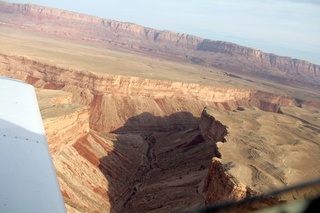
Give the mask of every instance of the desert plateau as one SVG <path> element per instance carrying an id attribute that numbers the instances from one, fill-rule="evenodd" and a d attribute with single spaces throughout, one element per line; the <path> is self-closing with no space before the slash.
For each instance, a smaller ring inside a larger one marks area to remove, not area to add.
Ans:
<path id="1" fill-rule="evenodd" d="M 0 75 L 18 79 L 33 85 L 35 88 L 50 150 L 65 204 L 68 212 L 182 212 L 220 203 L 244 199 L 320 177 L 320 66 L 303 60 L 268 53 L 227 42 L 211 40 L 174 32 L 157 30 L 130 23 L 121 22 L 63 10 L 28 4 L 16 4 L 0 1 Z M 289 192 L 262 200 L 251 205 L 236 207 L 235 212 L 248 212 L 278 204 L 320 195 L 320 185 Z"/>

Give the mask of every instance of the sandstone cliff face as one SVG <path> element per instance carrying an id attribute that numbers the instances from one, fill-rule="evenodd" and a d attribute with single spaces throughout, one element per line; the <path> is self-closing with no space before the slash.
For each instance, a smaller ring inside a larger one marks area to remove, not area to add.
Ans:
<path id="1" fill-rule="evenodd" d="M 225 138 L 228 133 L 226 124 L 225 126 L 213 116 L 209 108 L 205 108 L 202 113 L 200 122 L 199 123 L 199 129 L 203 138 L 214 143 L 215 143 L 216 149 L 217 150 L 215 155 L 212 159 L 211 165 L 209 169 L 206 177 L 206 181 L 204 187 L 204 191 L 206 191 L 206 201 L 205 199 L 207 205 L 215 205 L 231 201 L 235 201 L 243 199 L 255 194 L 252 190 L 245 185 L 237 183 L 239 182 L 228 174 L 222 163 L 220 158 L 222 157 L 216 144 L 223 142 L 227 142 Z"/>
<path id="2" fill-rule="evenodd" d="M 204 196 L 202 189 L 204 179 L 215 149 L 212 143 L 205 143 L 199 135 L 199 131 L 191 127 L 187 130 L 169 133 L 165 132 L 152 134 L 151 131 L 157 131 L 157 129 L 145 129 L 146 133 L 140 131 L 146 127 L 139 127 L 139 133 L 131 126 L 129 120 L 124 126 L 129 125 L 120 135 L 105 133 L 100 133 L 89 129 L 88 107 L 71 103 L 70 93 L 54 90 L 44 90 L 38 89 L 37 94 L 51 152 L 66 206 L 69 212 L 142 212 L 156 210 L 162 212 L 183 210 L 188 207 L 196 207 L 204 204 Z M 158 121 L 157 125 L 166 125 L 168 118 L 155 118 L 150 114 L 145 119 Z M 191 119 L 198 120 L 190 115 L 187 116 Z M 192 159 L 200 156 L 196 162 Z M 178 118 L 174 114 L 172 118 Z"/>
<path id="3" fill-rule="evenodd" d="M 69 143 L 73 142 L 75 139 L 75 135 L 82 135 L 85 133 L 89 132 L 89 122 L 88 124 L 89 116 L 89 112 L 88 107 L 74 104 L 68 105 L 60 105 L 50 108 L 46 108 L 41 110 L 42 117 L 44 120 L 44 126 L 46 130 L 46 134 L 48 138 L 50 138 L 51 143 L 49 147 L 52 153 L 54 153 Z"/>
<path id="4" fill-rule="evenodd" d="M 220 68 L 231 72 L 262 76 L 269 79 L 291 85 L 300 85 L 320 88 L 320 66 L 301 60 L 278 56 L 273 54 L 264 53 L 261 51 L 226 42 L 209 40 L 200 38 L 194 36 L 166 31 L 160 31 L 129 23 L 125 23 L 67 11 L 34 5 L 12 4 L 4 2 L 0 2 L 0 11 L 3 15 L 2 23 L 8 25 L 15 27 L 21 27 L 27 30 L 36 31 L 61 37 L 71 39 L 78 39 L 85 40 L 89 42 L 101 42 L 107 45 L 112 45 L 162 57 L 169 58 L 173 60 L 182 60 Z"/>
<path id="5" fill-rule="evenodd" d="M 211 166 L 209 169 L 208 173 L 204 187 L 207 193 L 206 200 L 206 205 L 215 205 L 232 201 L 238 201 L 252 196 L 256 194 L 246 186 L 241 184 L 238 184 L 237 181 L 227 174 L 222 164 L 221 159 L 214 157 L 212 160 Z"/>
<path id="6" fill-rule="evenodd" d="M 104 190 L 106 187 L 106 183 L 98 168 L 88 164 L 86 159 L 80 157 L 78 153 L 73 149 L 73 145 L 81 138 L 89 132 L 89 120 L 88 107 L 74 104 L 71 103 L 72 94 L 56 90 L 49 90 L 37 89 L 36 93 L 50 150 L 58 177 L 62 192 L 68 212 L 99 211 L 108 206 L 106 200 Z M 87 175 L 88 171 L 92 172 L 95 176 L 84 176 L 84 171 Z M 95 199 L 93 203 L 92 199 Z"/>
<path id="7" fill-rule="evenodd" d="M 232 43 L 220 41 L 218 41 L 204 40 L 204 41 L 200 43 L 197 45 L 197 49 L 201 51 L 216 52 L 218 52 L 230 54 L 238 54 L 242 55 L 246 57 L 261 57 L 263 53 L 262 51 L 257 50 L 249 48 L 242 46 L 236 45 Z"/>
<path id="8" fill-rule="evenodd" d="M 227 134 L 227 127 L 221 123 L 222 122 L 216 120 L 213 116 L 208 113 L 206 109 L 204 109 L 201 115 L 201 118 L 199 126 L 200 131 L 203 137 L 216 143 L 217 142 L 223 142 L 225 141 L 225 137 Z"/>
<path id="9" fill-rule="evenodd" d="M 36 5 L 30 4 L 21 4 L 2 2 L 1 0 L 0 5 L 0 7 L 2 12 L 17 14 L 21 14 L 27 16 L 35 18 L 44 19 L 51 19 L 55 20 L 60 19 L 72 19 L 78 21 L 85 21 L 91 23 L 96 23 L 101 20 L 100 19 L 100 18 L 91 17 L 83 14 L 62 10 L 51 8 L 44 7 Z"/>
<path id="10" fill-rule="evenodd" d="M 120 212 L 129 196 L 135 181 L 141 178 L 146 169 L 145 168 L 147 163 L 146 156 L 148 146 L 140 135 L 126 135 L 102 134 L 89 129 L 89 111 L 87 105 L 71 104 L 70 94 L 62 91 L 37 89 L 37 96 L 49 146 L 62 192 L 68 212 Z"/>
<path id="11" fill-rule="evenodd" d="M 302 60 L 294 59 L 287 57 L 278 56 L 274 54 L 265 53 L 261 51 L 227 42 L 205 40 L 197 45 L 197 49 L 201 51 L 214 52 L 224 53 L 232 55 L 237 55 L 241 56 L 247 60 L 243 63 L 250 67 L 250 63 L 260 69 L 267 69 L 276 68 L 288 74 L 292 74 L 293 76 L 300 75 L 304 75 L 313 77 L 318 78 L 320 77 L 320 66 Z"/>
<path id="12" fill-rule="evenodd" d="M 89 111 L 87 106 L 76 104 L 72 104 L 71 101 L 72 94 L 61 91 L 53 90 L 37 90 L 37 96 L 40 109 L 46 134 L 50 141 L 49 146 L 51 153 L 54 154 L 65 147 L 67 145 L 75 142 L 77 138 L 76 135 L 82 135 L 89 132 Z"/>
<path id="13" fill-rule="evenodd" d="M 149 120 L 148 115 L 135 117 L 135 120 L 130 120 L 127 124 L 126 128 L 133 127 L 138 131 L 140 129 L 145 129 L 161 131 L 159 127 L 164 128 L 162 131 L 173 130 L 175 128 L 182 129 L 197 125 L 196 120 L 189 120 L 189 114 L 196 117 L 200 117 L 202 110 L 205 106 L 214 106 L 223 109 L 231 110 L 236 109 L 238 105 L 249 106 L 255 106 L 265 111 L 278 112 L 280 106 L 297 106 L 298 104 L 293 98 L 280 96 L 256 90 L 218 88 L 191 83 L 178 82 L 144 79 L 135 77 L 121 76 L 101 75 L 85 71 L 80 71 L 61 68 L 20 57 L 0 55 L 0 62 L 1 74 L 26 81 L 39 88 L 58 89 L 72 93 L 72 103 L 90 105 L 90 128 L 100 131 L 114 131 L 122 127 L 128 119 L 141 114 L 147 112 L 156 117 L 167 117 L 174 113 L 180 112 L 179 116 L 166 119 L 166 125 L 159 125 L 159 119 Z"/>

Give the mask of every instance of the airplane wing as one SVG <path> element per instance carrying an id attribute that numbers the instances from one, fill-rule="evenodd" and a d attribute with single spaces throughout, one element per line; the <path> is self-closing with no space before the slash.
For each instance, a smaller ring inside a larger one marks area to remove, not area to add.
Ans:
<path id="1" fill-rule="evenodd" d="M 66 212 L 64 203 L 50 154 L 34 88 L 30 85 L 14 79 L 0 76 L 0 212 L 52 212 L 56 213 L 61 212 Z"/>

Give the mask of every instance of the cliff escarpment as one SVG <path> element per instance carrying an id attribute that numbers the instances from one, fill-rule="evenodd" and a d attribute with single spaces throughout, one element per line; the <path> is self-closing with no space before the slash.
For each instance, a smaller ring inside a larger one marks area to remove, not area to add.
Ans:
<path id="1" fill-rule="evenodd" d="M 232 63 L 223 63 L 217 61 L 213 61 L 214 65 L 215 66 L 229 69 L 239 73 L 254 72 L 259 75 L 265 76 L 267 78 L 277 78 L 278 82 L 283 82 L 289 84 L 294 84 L 298 85 L 303 83 L 303 81 L 310 77 L 317 79 L 317 80 L 308 82 L 312 85 L 308 85 L 318 87 L 320 75 L 320 66 L 309 62 L 297 59 L 293 59 L 289 57 L 285 57 L 263 52 L 262 51 L 246 47 L 227 42 L 219 41 L 215 41 L 205 40 L 197 45 L 197 50 L 202 51 L 216 53 L 221 53 L 225 54 L 230 55 L 230 57 L 238 58 L 242 62 L 232 61 Z"/>
<path id="2" fill-rule="evenodd" d="M 281 106 L 298 106 L 297 101 L 292 98 L 273 94 L 257 90 L 251 90 L 228 88 L 219 88 L 191 83 L 155 80 L 124 76 L 101 75 L 85 71 L 73 70 L 54 66 L 42 63 L 22 57 L 0 55 L 1 67 L 1 74 L 23 80 L 32 84 L 40 88 L 61 90 L 72 93 L 72 103 L 77 104 L 82 104 L 90 106 L 90 128 L 99 131 L 120 131 L 126 121 L 128 129 L 130 125 L 138 131 L 139 129 L 160 130 L 165 127 L 162 131 L 173 130 L 176 128 L 182 129 L 197 125 L 196 120 L 189 120 L 190 115 L 199 118 L 204 106 L 213 106 L 223 109 L 232 110 L 241 105 L 246 106 L 254 106 L 266 111 L 279 112 Z M 159 119 L 150 120 L 148 114 L 131 119 L 133 117 L 145 113 L 149 113 L 153 116 L 166 117 L 166 125 L 159 123 Z M 180 113 L 179 116 L 169 117 L 174 113 Z"/>
<path id="3" fill-rule="evenodd" d="M 224 70 L 236 73 L 255 75 L 261 77 L 284 84 L 297 86 L 297 85 L 316 88 L 320 88 L 320 66 L 302 60 L 279 56 L 274 54 L 265 53 L 261 51 L 227 42 L 209 40 L 185 34 L 166 31 L 161 31 L 145 27 L 131 23 L 127 23 L 56 9 L 27 4 L 13 4 L 4 2 L 0 2 L 0 21 L 2 25 L 13 27 L 74 40 L 81 40 L 89 42 L 96 42 L 123 48 L 173 60 L 186 61 L 203 65 L 217 67 Z"/>

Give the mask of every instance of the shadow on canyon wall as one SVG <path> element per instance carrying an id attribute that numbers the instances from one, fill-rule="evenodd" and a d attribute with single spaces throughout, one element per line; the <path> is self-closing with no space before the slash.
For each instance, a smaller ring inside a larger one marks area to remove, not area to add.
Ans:
<path id="1" fill-rule="evenodd" d="M 171 196 L 170 193 L 175 194 L 176 192 L 170 192 L 170 190 L 178 190 L 174 187 L 170 187 L 163 196 L 152 195 L 151 200 L 142 200 L 141 196 L 145 198 L 145 191 L 141 192 L 139 188 L 142 184 L 155 178 L 165 180 L 167 179 L 168 172 L 168 168 L 164 168 L 163 159 L 167 161 L 173 161 L 166 167 L 170 167 L 170 172 L 169 176 L 179 178 L 193 170 L 203 172 L 210 164 L 213 153 L 208 146 L 212 146 L 204 143 L 204 139 L 199 134 L 198 128 L 200 117 L 194 117 L 190 112 L 178 112 L 165 117 L 155 116 L 148 112 L 145 112 L 136 116 L 129 118 L 122 127 L 115 130 L 116 138 L 113 140 L 114 146 L 113 150 L 106 156 L 99 159 L 99 168 L 109 183 L 107 191 L 111 207 L 109 212 L 126 212 L 129 208 L 133 211 L 139 210 L 143 211 L 147 209 L 131 209 L 133 202 L 137 206 L 150 206 L 164 204 L 163 197 Z M 160 136 L 161 144 L 165 143 L 164 146 L 168 147 L 168 151 L 164 154 L 160 156 L 159 151 L 155 151 L 156 144 L 159 143 L 159 134 Z M 194 193 L 194 187 L 188 186 L 183 190 L 187 190 L 185 193 L 186 199 L 191 199 Z M 176 142 L 177 138 L 169 140 L 167 138 L 163 140 L 167 135 L 180 134 L 181 131 L 181 142 Z M 193 156 L 202 155 L 201 150 L 208 149 L 196 163 Z M 179 165 L 179 171 L 175 171 L 173 164 Z M 132 198 L 137 194 L 137 199 Z M 145 204 L 140 205 L 140 202 L 145 202 Z M 187 155 L 189 159 L 185 159 Z"/>
<path id="2" fill-rule="evenodd" d="M 159 116 L 155 116 L 148 112 L 144 112 L 139 115 L 132 117 L 127 120 L 123 126 L 113 131 L 113 133 L 117 134 L 130 133 L 135 133 L 158 132 L 179 131 L 183 130 L 196 127 L 199 125 L 200 117 L 195 117 L 189 112 L 180 112 L 174 113 L 169 116 L 165 116 L 163 117 Z"/>
<path id="3" fill-rule="evenodd" d="M 215 144 L 209 143 L 200 135 L 197 127 L 200 119 L 187 112 L 178 112 L 166 117 L 154 116 L 150 113 L 146 112 L 128 119 L 122 127 L 113 132 L 117 134 L 113 142 L 114 148 L 108 155 L 99 159 L 99 168 L 109 183 L 107 193 L 111 207 L 109 212 L 144 212 L 154 210 L 161 212 L 169 211 L 178 212 L 183 208 L 197 207 L 201 206 L 203 197 L 199 196 L 200 181 L 205 179 L 207 174 L 206 169 L 210 167 L 212 157 L 219 156 Z M 277 199 L 265 200 L 261 200 L 261 204 L 273 205 L 279 202 Z M 159 149 L 163 149 L 162 146 L 166 146 L 166 152 L 161 151 L 159 155 Z M 227 164 L 222 167 L 226 169 L 230 168 L 231 164 Z M 159 138 L 162 143 L 160 148 L 155 144 L 159 143 Z M 164 142 L 163 137 L 172 139 Z M 165 135 L 173 135 L 177 136 L 169 138 Z M 256 201 L 256 205 L 260 206 L 260 201 Z M 179 201 L 175 201 L 179 195 Z M 194 182 L 187 181 L 188 178 Z M 252 208 L 251 203 L 248 208 Z M 238 205 L 234 208 L 240 208 Z M 176 142 L 178 138 L 180 142 Z M 148 183 L 147 187 L 143 187 Z"/>

